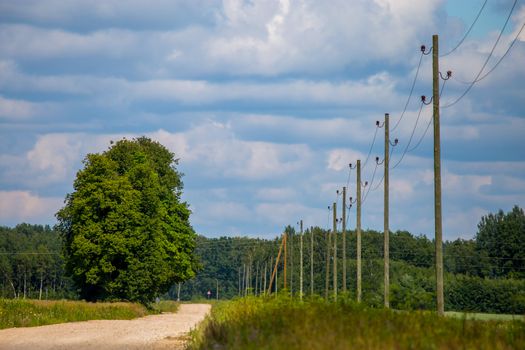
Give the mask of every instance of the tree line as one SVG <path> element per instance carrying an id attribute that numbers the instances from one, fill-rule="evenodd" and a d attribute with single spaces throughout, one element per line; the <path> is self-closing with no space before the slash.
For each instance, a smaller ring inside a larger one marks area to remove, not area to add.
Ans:
<path id="1" fill-rule="evenodd" d="M 525 313 L 525 216 L 521 208 L 515 207 L 508 214 L 502 211 L 484 216 L 478 226 L 478 232 L 473 239 L 459 239 L 444 242 L 445 292 L 445 306 L 449 310 L 513 313 Z M 197 236 L 195 252 L 201 267 L 196 277 L 181 284 L 174 284 L 164 297 L 181 299 L 204 298 L 209 289 L 215 299 L 218 285 L 220 299 L 231 298 L 248 293 L 262 293 L 268 287 L 271 270 L 274 266 L 280 243 L 280 237 L 269 239 L 238 237 L 209 238 Z M 12 298 L 80 298 L 79 294 L 65 273 L 61 239 L 58 231 L 48 226 L 21 224 L 13 228 L 0 227 L 0 296 Z M 416 236 L 406 231 L 391 232 L 391 304 L 394 309 L 433 309 L 435 304 L 434 242 L 423 235 Z M 383 241 L 382 233 L 366 229 L 362 234 L 363 284 L 363 302 L 381 308 L 383 285 L 382 267 Z M 311 290 L 310 269 L 311 254 L 310 241 L 313 237 L 314 294 L 321 295 L 325 293 L 327 229 L 312 227 L 305 230 L 303 237 L 304 294 L 309 295 Z M 299 291 L 299 235 L 293 227 L 288 226 L 287 289 L 296 296 Z M 354 231 L 347 231 L 347 290 L 350 297 L 354 297 L 356 280 L 356 244 Z M 284 285 L 281 261 L 277 275 L 277 289 L 281 291 Z M 338 288 L 342 291 L 342 268 L 338 268 Z M 338 263 L 342 266 L 342 246 L 339 238 Z"/>
<path id="2" fill-rule="evenodd" d="M 450 310 L 510 313 L 525 313 L 525 216 L 522 209 L 516 206 L 508 214 L 502 211 L 484 216 L 479 223 L 477 235 L 472 239 L 459 239 L 444 242 L 445 292 L 446 307 Z M 269 286 L 270 270 L 274 266 L 280 243 L 280 237 L 270 240 L 234 237 L 207 238 L 199 235 L 196 252 L 204 269 L 195 278 L 181 285 L 180 296 L 184 299 L 204 297 L 208 290 L 212 291 L 215 298 L 218 283 L 220 298 L 230 298 L 248 293 L 259 293 Z M 406 231 L 391 232 L 390 248 L 391 268 L 391 303 L 393 308 L 406 309 L 433 309 L 435 305 L 434 241 L 423 235 L 416 236 Z M 382 262 L 383 256 L 383 236 L 381 232 L 366 229 L 362 235 L 362 258 L 363 302 L 378 307 L 382 306 L 383 276 Z M 309 295 L 311 288 L 310 270 L 311 253 L 310 242 L 313 237 L 313 290 L 316 295 L 325 295 L 327 238 L 329 231 L 318 226 L 306 229 L 303 236 L 303 261 L 304 276 L 303 293 Z M 299 294 L 299 235 L 293 227 L 289 226 L 284 229 L 288 233 L 287 287 L 292 294 Z M 347 288 L 349 296 L 354 297 L 356 281 L 356 237 L 354 231 L 347 231 Z M 277 289 L 284 287 L 282 260 L 278 268 Z M 342 239 L 338 239 L 338 265 L 342 266 Z M 338 271 L 338 290 L 342 290 L 342 267 Z M 178 297 L 178 288 L 174 287 L 169 292 L 172 297 Z M 330 255 L 330 274 L 334 257 Z M 333 276 L 329 276 L 331 289 Z"/>

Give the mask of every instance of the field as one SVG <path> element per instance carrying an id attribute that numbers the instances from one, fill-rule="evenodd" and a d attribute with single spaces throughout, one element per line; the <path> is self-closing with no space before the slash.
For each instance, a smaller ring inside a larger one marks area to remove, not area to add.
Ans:
<path id="1" fill-rule="evenodd" d="M 82 301 L 48 301 L 13 299 L 0 299 L 0 329 L 15 327 L 27 327 L 69 322 L 102 319 L 131 319 L 151 314 L 170 311 L 173 312 L 177 310 L 179 304 L 169 301 L 162 301 L 156 304 L 150 309 L 145 308 L 144 306 L 136 303 L 119 302 L 113 303 L 90 303 Z"/>
<path id="2" fill-rule="evenodd" d="M 216 304 L 210 316 L 192 336 L 191 349 L 436 349 L 525 349 L 525 321 L 484 321 L 450 317 L 442 318 L 431 312 L 397 312 L 389 310 L 368 308 L 342 298 L 337 303 L 325 301 L 321 299 L 312 299 L 302 302 L 283 296 L 268 298 L 258 298 L 250 297 Z"/>

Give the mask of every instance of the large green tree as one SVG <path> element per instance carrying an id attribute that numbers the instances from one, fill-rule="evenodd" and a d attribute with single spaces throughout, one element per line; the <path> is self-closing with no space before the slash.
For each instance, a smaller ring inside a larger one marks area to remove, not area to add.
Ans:
<path id="1" fill-rule="evenodd" d="M 478 231 L 476 236 L 477 250 L 487 255 L 493 267 L 492 274 L 495 276 L 510 276 L 522 278 L 525 277 L 525 215 L 523 209 L 515 205 L 510 212 L 506 213 L 500 210 L 495 214 L 490 214 L 483 216 L 478 226 Z"/>
<path id="2" fill-rule="evenodd" d="M 88 154 L 84 161 L 84 168 L 77 173 L 73 193 L 66 195 L 65 206 L 57 213 L 58 227 L 63 239 L 66 270 L 71 276 L 81 297 L 87 300 L 127 300 L 148 303 L 157 296 L 166 292 L 173 283 L 184 281 L 194 276 L 197 264 L 193 254 L 196 236 L 189 222 L 190 213 L 187 203 L 181 202 L 182 184 L 181 175 L 176 168 L 178 161 L 172 153 L 160 144 L 144 137 L 131 140 L 121 140 L 111 145 L 108 150 L 100 154 Z"/>

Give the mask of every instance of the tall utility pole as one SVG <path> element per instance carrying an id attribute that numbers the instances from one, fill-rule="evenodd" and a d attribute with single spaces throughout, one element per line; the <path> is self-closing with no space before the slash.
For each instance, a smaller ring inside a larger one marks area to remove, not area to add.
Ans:
<path id="1" fill-rule="evenodd" d="M 432 60 L 433 82 L 433 115 L 434 137 L 434 184 L 435 206 L 435 237 L 436 285 L 437 307 L 437 311 L 439 315 L 444 315 L 443 270 L 442 239 L 442 217 L 441 194 L 441 168 L 440 145 L 440 120 L 439 97 L 439 50 L 438 35 L 433 35 L 432 39 Z"/>
<path id="2" fill-rule="evenodd" d="M 333 204 L 333 230 L 334 246 L 333 251 L 334 249 L 333 264 L 333 281 L 334 299 L 337 300 L 338 279 L 337 270 L 337 215 L 336 217 L 337 209 L 337 204 L 335 201 Z"/>
<path id="3" fill-rule="evenodd" d="M 314 237 L 313 226 L 311 226 L 310 229 L 310 247 L 311 251 L 310 258 L 310 290 L 312 297 L 314 293 L 314 243 Z"/>
<path id="4" fill-rule="evenodd" d="M 362 288 L 361 283 L 361 197 L 361 164 L 360 160 L 357 160 L 357 187 L 356 192 L 357 208 L 356 213 L 357 211 L 356 225 L 357 247 L 356 257 L 357 259 L 357 302 L 361 302 L 361 292 Z"/>
<path id="5" fill-rule="evenodd" d="M 263 294 L 267 293 L 266 292 L 266 278 L 268 274 L 268 261 L 267 259 L 264 263 L 264 279 L 263 290 Z"/>
<path id="6" fill-rule="evenodd" d="M 303 221 L 301 218 L 300 223 L 300 298 L 302 301 L 303 293 Z"/>
<path id="7" fill-rule="evenodd" d="M 330 265 L 331 245 L 331 237 L 330 230 L 328 230 L 327 233 L 327 241 L 326 256 L 326 260 L 325 281 L 325 299 L 328 299 L 329 285 L 330 269 Z M 328 206 L 329 211 L 330 210 L 330 206 Z"/>
<path id="8" fill-rule="evenodd" d="M 242 290 L 243 288 L 242 295 L 245 296 L 246 294 L 246 265 L 247 264 L 243 263 L 243 267 L 242 284 Z"/>
<path id="9" fill-rule="evenodd" d="M 284 236 L 284 287 L 283 287 L 286 291 L 287 285 L 287 280 L 286 282 L 287 276 L 287 234 L 285 231 Z"/>
<path id="10" fill-rule="evenodd" d="M 385 126 L 384 155 L 384 306 L 389 309 L 389 148 L 390 144 L 389 135 L 389 114 L 385 112 L 384 128 Z"/>
<path id="11" fill-rule="evenodd" d="M 343 248 L 342 257 L 343 262 L 342 269 L 342 276 L 343 292 L 346 292 L 347 288 L 346 283 L 346 187 L 343 187 L 342 196 L 343 196 L 342 203 L 342 250 Z"/>
<path id="12" fill-rule="evenodd" d="M 293 275 L 294 269 L 293 248 L 293 244 L 295 233 L 296 232 L 291 232 L 290 237 L 290 245 L 289 243 L 290 249 L 290 295 L 293 295 Z"/>

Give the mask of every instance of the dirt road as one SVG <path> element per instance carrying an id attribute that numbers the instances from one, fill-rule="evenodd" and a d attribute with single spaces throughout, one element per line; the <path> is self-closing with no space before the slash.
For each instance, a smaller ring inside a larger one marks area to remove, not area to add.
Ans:
<path id="1" fill-rule="evenodd" d="M 92 349 L 105 349 L 109 350 L 124 349 L 183 349 L 187 332 L 198 324 L 210 310 L 210 305 L 204 304 L 181 304 L 178 313 L 154 315 L 132 320 L 98 320 L 82 322 L 78 322 L 27 328 L 15 328 L 0 330 L 0 349 L 26 350 L 33 349 L 37 350 Z"/>

